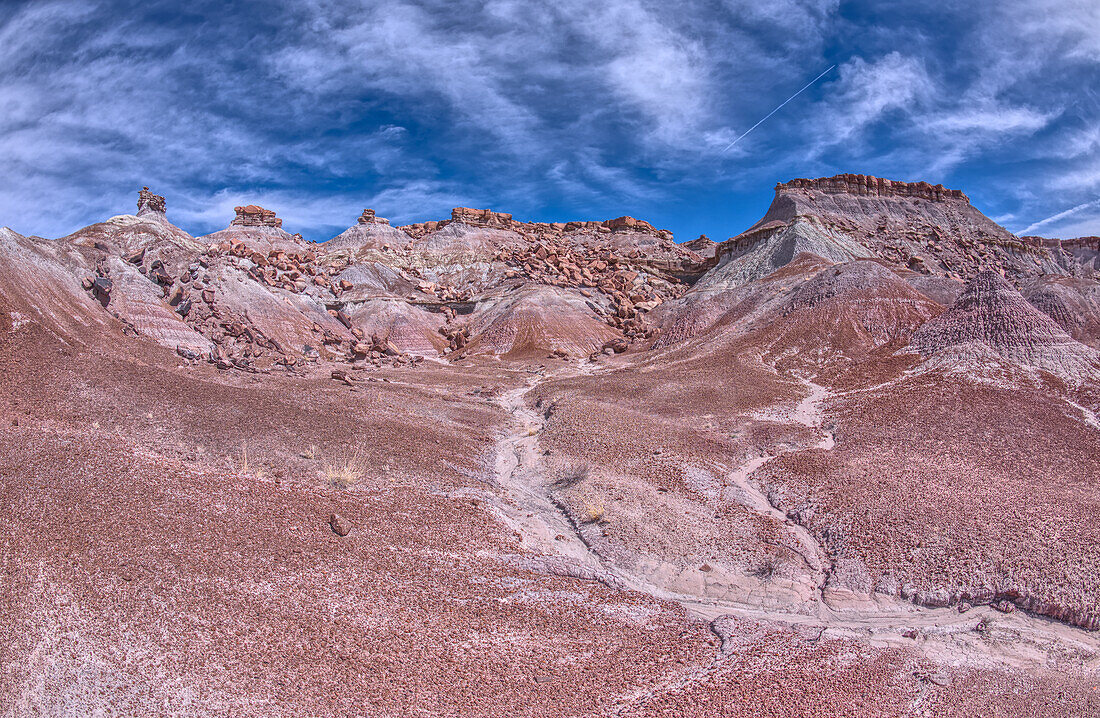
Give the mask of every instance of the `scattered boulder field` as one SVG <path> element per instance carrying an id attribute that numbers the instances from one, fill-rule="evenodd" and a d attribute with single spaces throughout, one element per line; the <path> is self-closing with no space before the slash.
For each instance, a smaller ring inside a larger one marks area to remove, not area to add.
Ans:
<path id="1" fill-rule="evenodd" d="M 1100 490 L 1100 238 L 1017 237 L 982 214 L 961 190 L 849 174 L 781 183 L 761 221 L 729 239 L 676 242 L 671 233 L 634 217 L 552 223 L 518 221 L 505 212 L 457 207 L 449 218 L 396 227 L 369 208 L 328 242 L 307 242 L 268 207 L 241 205 L 225 229 L 197 238 L 171 223 L 165 198 L 143 187 L 135 214 L 115 216 L 57 239 L 0 232 L 0 715 L 412 715 L 695 716 L 1100 715 Z"/>

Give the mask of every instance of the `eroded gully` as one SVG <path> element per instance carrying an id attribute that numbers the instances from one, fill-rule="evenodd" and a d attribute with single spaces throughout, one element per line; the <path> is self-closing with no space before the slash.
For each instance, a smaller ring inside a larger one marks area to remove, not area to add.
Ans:
<path id="1" fill-rule="evenodd" d="M 860 595 L 828 589 L 827 579 L 831 564 L 826 551 L 809 530 L 783 513 L 752 480 L 753 472 L 783 453 L 807 447 L 797 447 L 757 456 L 732 469 L 727 482 L 740 490 L 739 504 L 783 523 L 799 546 L 799 553 L 813 574 L 816 590 L 800 605 L 780 608 L 760 606 L 750 594 L 735 598 L 711 596 L 704 582 L 696 591 L 672 591 L 608 559 L 585 541 L 578 526 L 553 498 L 553 485 L 543 471 L 539 439 L 547 418 L 527 404 L 525 396 L 550 376 L 538 373 L 523 385 L 502 393 L 496 401 L 510 416 L 510 428 L 497 440 L 494 471 L 496 493 L 491 502 L 499 517 L 516 532 L 525 547 L 538 557 L 527 562 L 535 570 L 597 581 L 619 589 L 638 591 L 659 599 L 678 602 L 695 618 L 710 623 L 713 630 L 725 615 L 769 621 L 820 631 L 818 636 L 857 638 L 878 646 L 903 646 L 919 650 L 929 658 L 948 665 L 1025 667 L 1071 665 L 1089 671 L 1100 670 L 1100 635 L 1020 611 L 1004 615 L 982 605 L 962 615 L 956 608 L 926 608 L 882 594 Z M 808 394 L 791 410 L 760 413 L 757 418 L 795 422 L 822 433 L 815 448 L 831 450 L 835 442 L 832 433 L 822 429 L 822 403 L 828 396 L 827 389 L 803 379 Z M 591 372 L 584 365 L 572 374 Z M 559 371 L 554 379 L 569 375 Z"/>

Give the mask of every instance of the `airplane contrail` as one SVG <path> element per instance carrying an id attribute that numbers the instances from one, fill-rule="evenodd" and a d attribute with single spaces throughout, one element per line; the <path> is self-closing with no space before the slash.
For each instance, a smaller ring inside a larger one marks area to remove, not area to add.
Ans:
<path id="1" fill-rule="evenodd" d="M 787 104 L 818 81 L 822 77 L 836 67 L 835 63 L 807 84 L 778 106 L 771 112 L 743 133 L 722 150 L 722 154 L 726 152 L 765 121 L 775 114 Z"/>
<path id="2" fill-rule="evenodd" d="M 1059 220 L 1096 205 L 1100 204 L 1100 199 L 1096 199 L 1079 205 L 1046 218 L 1038 221 L 1023 229 L 1019 234 L 1024 235 L 1034 231 L 1043 226 L 1054 221 Z"/>

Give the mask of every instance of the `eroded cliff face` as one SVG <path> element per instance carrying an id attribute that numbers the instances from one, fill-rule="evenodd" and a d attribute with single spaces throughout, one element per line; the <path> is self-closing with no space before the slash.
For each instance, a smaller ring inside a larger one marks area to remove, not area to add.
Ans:
<path id="1" fill-rule="evenodd" d="M 935 201 L 943 201 L 951 199 L 969 202 L 968 197 L 959 190 L 946 189 L 940 184 L 934 185 L 921 181 L 912 183 L 856 174 L 840 174 L 832 177 L 812 179 L 800 178 L 776 185 L 776 192 L 795 189 L 807 190 L 831 194 L 848 194 L 858 196 L 889 197 L 911 197 Z"/>

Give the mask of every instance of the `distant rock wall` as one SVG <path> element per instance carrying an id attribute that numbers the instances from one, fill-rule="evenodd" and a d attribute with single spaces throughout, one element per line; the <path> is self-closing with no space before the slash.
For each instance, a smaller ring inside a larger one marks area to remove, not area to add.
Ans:
<path id="1" fill-rule="evenodd" d="M 236 217 L 230 222 L 231 226 L 266 227 L 282 227 L 282 220 L 276 217 L 276 212 L 254 205 L 249 205 L 241 207 L 235 207 Z"/>
<path id="2" fill-rule="evenodd" d="M 1030 245 L 1051 249 L 1064 249 L 1068 251 L 1076 249 L 1096 251 L 1100 251 L 1100 237 L 1092 236 L 1081 237 L 1070 239 L 1060 239 L 1029 235 L 1019 237 L 1020 241 Z"/>
<path id="3" fill-rule="evenodd" d="M 613 232 L 632 232 L 650 234 L 666 239 L 671 239 L 673 235 L 670 231 L 657 229 L 648 222 L 627 216 L 601 221 L 539 222 L 523 222 L 515 220 L 511 214 L 484 209 L 477 209 L 465 207 L 452 208 L 451 219 L 405 225 L 400 228 L 412 237 L 417 238 L 443 228 L 456 221 L 474 227 L 512 231 L 529 235 L 555 235 L 581 231 L 606 233 Z"/>
<path id="4" fill-rule="evenodd" d="M 953 198 L 969 202 L 968 198 L 962 191 L 943 188 L 942 184 L 932 185 L 923 181 L 912 183 L 890 180 L 867 175 L 849 174 L 840 174 L 830 177 L 812 179 L 800 178 L 776 185 L 776 191 L 797 189 L 814 190 L 831 194 L 845 193 L 860 196 L 893 197 L 911 197 L 935 201 L 945 201 Z"/>

